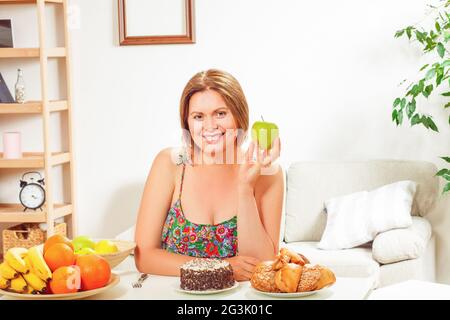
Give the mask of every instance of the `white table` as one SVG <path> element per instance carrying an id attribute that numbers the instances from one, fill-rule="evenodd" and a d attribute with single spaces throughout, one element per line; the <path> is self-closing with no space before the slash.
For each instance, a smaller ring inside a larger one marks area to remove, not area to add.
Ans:
<path id="1" fill-rule="evenodd" d="M 132 288 L 131 284 L 138 279 L 139 274 L 134 266 L 134 259 L 130 257 L 112 271 L 120 275 L 120 282 L 118 285 L 107 292 L 93 296 L 87 299 L 103 299 L 140 300 L 144 299 L 169 300 L 186 300 L 195 299 L 199 300 L 208 299 L 221 300 L 225 299 L 230 300 L 242 300 L 279 299 L 255 292 L 251 287 L 249 282 L 240 282 L 238 287 L 232 290 L 212 295 L 196 295 L 178 292 L 176 289 L 179 284 L 179 277 L 173 277 L 150 275 L 148 279 L 144 282 L 142 288 Z M 334 300 L 355 299 L 366 299 L 372 288 L 375 281 L 371 278 L 338 278 L 335 285 L 316 294 L 300 298 L 288 298 L 291 299 L 330 299 Z"/>
<path id="2" fill-rule="evenodd" d="M 175 289 L 179 287 L 179 277 L 160 276 L 150 275 L 140 288 L 133 288 L 132 285 L 139 277 L 140 273 L 136 269 L 134 263 L 134 258 L 130 256 L 112 271 L 120 276 L 120 282 L 114 287 L 105 292 L 84 299 L 99 300 L 189 300 L 193 299 L 200 300 L 206 300 L 210 299 L 219 300 L 255 300 L 280 299 L 255 292 L 251 287 L 249 281 L 244 282 L 240 282 L 238 287 L 229 291 L 224 292 L 211 295 L 196 295 L 179 292 Z M 338 277 L 336 283 L 331 287 L 323 290 L 313 295 L 299 298 L 288 298 L 307 300 L 313 299 L 330 300 L 345 300 L 350 299 L 354 300 L 367 299 L 373 287 L 374 282 L 373 278 L 350 278 Z M 0 299 L 15 299 L 11 297 L 0 296 Z"/>
<path id="3" fill-rule="evenodd" d="M 406 281 L 374 290 L 370 295 L 369 299 L 372 300 L 450 300 L 450 286 L 431 282 L 415 280 Z"/>

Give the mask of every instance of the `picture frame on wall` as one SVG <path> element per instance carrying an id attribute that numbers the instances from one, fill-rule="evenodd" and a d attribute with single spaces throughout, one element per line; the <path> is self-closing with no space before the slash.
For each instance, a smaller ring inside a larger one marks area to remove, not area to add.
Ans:
<path id="1" fill-rule="evenodd" d="M 3 78 L 2 74 L 0 72 L 0 103 L 14 103 L 15 101 L 15 100 L 11 94 L 6 83 Z"/>
<path id="2" fill-rule="evenodd" d="M 12 24 L 11 19 L 0 19 L 0 48 L 13 48 L 14 42 L 13 44 L 13 39 Z"/>
<path id="3" fill-rule="evenodd" d="M 148 0 L 144 1 L 140 0 L 118 0 L 119 34 L 119 41 L 121 46 L 126 45 L 143 45 L 166 44 L 191 44 L 195 43 L 194 0 Z"/>

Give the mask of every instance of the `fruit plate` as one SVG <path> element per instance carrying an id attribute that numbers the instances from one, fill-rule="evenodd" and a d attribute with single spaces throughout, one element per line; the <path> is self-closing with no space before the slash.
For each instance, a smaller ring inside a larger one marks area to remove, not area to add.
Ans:
<path id="1" fill-rule="evenodd" d="M 0 288 L 0 295 L 3 295 L 20 299 L 35 300 L 48 300 L 52 299 L 63 300 L 71 300 L 80 299 L 95 295 L 106 291 L 115 286 L 119 283 L 120 279 L 119 275 L 112 273 L 109 283 L 105 286 L 100 288 L 95 289 L 86 291 L 80 291 L 75 293 L 59 294 L 23 294 L 9 291 L 1 290 Z"/>
<path id="2" fill-rule="evenodd" d="M 251 289 L 259 294 L 261 294 L 273 297 L 282 298 L 293 298 L 304 297 L 316 294 L 325 290 L 331 286 L 327 286 L 319 290 L 308 291 L 302 292 L 286 293 L 266 292 L 258 290 L 252 287 L 251 288 Z"/>
<path id="3" fill-rule="evenodd" d="M 215 290 L 207 290 L 201 291 L 187 290 L 183 289 L 180 287 L 180 283 L 177 283 L 175 286 L 175 290 L 182 293 L 185 293 L 197 295 L 204 295 L 215 294 L 232 290 L 238 287 L 239 286 L 239 282 L 236 281 L 233 286 L 228 288 Z"/>

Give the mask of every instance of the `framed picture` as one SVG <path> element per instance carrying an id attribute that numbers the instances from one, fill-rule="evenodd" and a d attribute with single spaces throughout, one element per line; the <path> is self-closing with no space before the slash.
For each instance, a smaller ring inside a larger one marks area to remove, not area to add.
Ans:
<path id="1" fill-rule="evenodd" d="M 0 19 L 0 48 L 12 48 L 13 46 L 12 24 L 10 19 Z"/>
<path id="2" fill-rule="evenodd" d="M 14 103 L 15 101 L 8 88 L 6 83 L 3 78 L 2 74 L 0 72 L 0 103 Z"/>
<path id="3" fill-rule="evenodd" d="M 190 44 L 195 43 L 194 18 L 194 0 L 118 0 L 119 10 L 119 31 L 120 45 L 178 44 Z"/>

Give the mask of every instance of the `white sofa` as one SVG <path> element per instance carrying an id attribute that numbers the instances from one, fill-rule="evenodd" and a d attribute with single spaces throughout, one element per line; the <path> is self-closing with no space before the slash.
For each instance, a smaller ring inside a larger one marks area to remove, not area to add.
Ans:
<path id="1" fill-rule="evenodd" d="M 329 266 L 338 276 L 347 277 L 374 277 L 374 288 L 412 279 L 435 281 L 435 240 L 428 221 L 424 218 L 432 207 L 438 195 L 439 184 L 438 179 L 434 176 L 437 170 L 435 165 L 427 162 L 413 161 L 383 160 L 347 162 L 295 162 L 288 169 L 285 176 L 286 182 L 286 192 L 281 230 L 281 236 L 282 246 L 286 246 L 307 256 L 312 262 Z M 383 185 L 401 180 L 414 180 L 417 184 L 417 190 L 414 199 L 412 211 L 413 219 L 413 227 L 408 229 L 413 235 L 424 226 L 429 228 L 430 232 L 421 234 L 419 238 L 424 242 L 417 251 L 417 258 L 386 264 L 380 263 L 380 253 L 384 248 L 388 252 L 393 250 L 394 245 L 383 248 L 377 248 L 377 256 L 372 250 L 372 242 L 356 248 L 341 250 L 322 250 L 317 248 L 317 244 L 320 240 L 326 224 L 326 214 L 324 210 L 324 201 L 334 197 L 340 196 L 363 190 L 372 190 Z"/>

